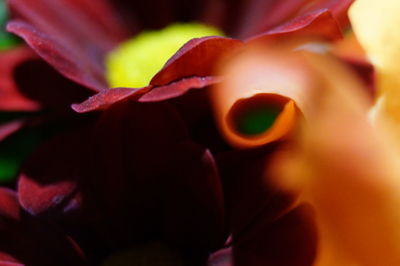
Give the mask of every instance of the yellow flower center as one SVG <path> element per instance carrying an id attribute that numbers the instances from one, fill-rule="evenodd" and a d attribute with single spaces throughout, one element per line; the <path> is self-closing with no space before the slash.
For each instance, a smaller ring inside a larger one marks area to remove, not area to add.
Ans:
<path id="1" fill-rule="evenodd" d="M 155 31 L 146 31 L 139 34 L 133 38 L 123 43 L 118 47 L 107 55 L 106 61 L 107 77 L 110 87 L 131 87 L 135 88 L 147 86 L 154 75 L 160 70 L 170 57 L 176 53 L 185 43 L 192 39 L 207 36 L 223 36 L 222 32 L 215 28 L 197 23 L 188 23 L 186 24 L 173 24 L 161 30 Z"/>

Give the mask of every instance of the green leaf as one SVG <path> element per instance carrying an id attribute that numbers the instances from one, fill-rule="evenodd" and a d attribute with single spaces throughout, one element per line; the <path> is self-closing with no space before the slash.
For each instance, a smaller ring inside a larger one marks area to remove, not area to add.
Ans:
<path id="1" fill-rule="evenodd" d="M 8 18 L 8 14 L 6 5 L 4 0 L 0 0 L 0 51 L 9 49 L 13 47 L 17 44 L 18 44 L 18 41 L 16 37 L 10 34 L 5 31 L 5 26 Z"/>
<path id="2" fill-rule="evenodd" d="M 0 25 L 4 25 L 7 19 L 7 10 L 6 5 L 4 0 L 0 0 Z"/>
<path id="3" fill-rule="evenodd" d="M 13 181 L 16 176 L 20 166 L 22 162 L 27 156 L 39 143 L 41 138 L 41 132 L 37 129 L 26 129 L 20 131 L 0 142 L 0 184 L 7 183 Z M 18 112 L 0 112 L 0 125 L 17 119 L 28 118 L 32 115 L 32 113 Z"/>

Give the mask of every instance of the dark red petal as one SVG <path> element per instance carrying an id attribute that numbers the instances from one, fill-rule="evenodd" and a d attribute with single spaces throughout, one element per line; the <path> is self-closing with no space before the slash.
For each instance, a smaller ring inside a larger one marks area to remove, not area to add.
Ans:
<path id="1" fill-rule="evenodd" d="M 28 215 L 24 213 L 19 221 L 9 221 L 5 222 L 4 227 L 0 229 L 1 238 L 0 241 L 0 250 L 5 256 L 3 257 L 10 259 L 10 257 L 24 265 L 41 266 L 66 265 L 86 265 L 86 261 L 83 257 L 79 248 L 68 236 L 57 227 L 52 224 Z"/>
<path id="2" fill-rule="evenodd" d="M 219 12 L 215 13 L 215 3 L 219 4 L 226 0 L 194 0 L 190 1 L 182 0 L 156 0 L 138 1 L 116 0 L 112 0 L 111 3 L 118 9 L 119 13 L 124 19 L 126 25 L 128 25 L 133 35 L 134 34 L 143 29 L 159 29 L 167 26 L 172 23 L 188 21 L 200 21 L 210 25 L 219 26 L 215 24 L 213 19 L 205 19 L 205 16 L 210 17 L 210 13 L 214 13 L 213 17 L 220 20 L 223 15 Z M 218 11 L 225 11 L 223 6 Z M 228 9 L 229 5 L 224 8 Z"/>
<path id="3" fill-rule="evenodd" d="M 27 60 L 14 68 L 14 81 L 19 91 L 29 98 L 39 103 L 42 107 L 56 111 L 69 112 L 71 103 L 87 99 L 92 92 L 88 89 L 66 78 L 49 65 L 44 61 L 38 58 L 35 59 Z"/>
<path id="4" fill-rule="evenodd" d="M 72 107 L 76 112 L 82 113 L 104 109 L 115 103 L 128 98 L 133 98 L 137 97 L 139 102 L 155 102 L 177 97 L 184 94 L 191 89 L 202 88 L 219 82 L 220 78 L 208 76 L 210 77 L 197 77 L 185 78 L 167 85 L 155 87 L 151 86 L 136 89 L 130 88 L 115 88 L 103 91 L 89 98 L 85 101 L 79 104 L 73 104 Z"/>
<path id="5" fill-rule="evenodd" d="M 229 36 L 237 37 L 236 30 L 238 26 L 242 23 L 241 18 L 244 6 L 247 5 L 249 1 L 245 0 L 208 0 L 208 4 L 207 9 L 203 11 L 204 15 L 203 16 L 205 22 L 211 22 L 211 24 L 221 29 Z"/>
<path id="6" fill-rule="evenodd" d="M 19 190 L 21 204 L 25 210 L 34 215 L 39 214 L 55 207 L 57 207 L 73 193 L 76 186 L 75 182 L 67 181 L 58 182 L 50 186 L 47 184 L 41 184 L 35 180 L 31 177 L 22 174 L 19 176 L 20 180 L 18 188 Z"/>
<path id="7" fill-rule="evenodd" d="M 216 252 L 210 255 L 207 266 L 233 266 L 233 252 L 231 247 L 227 248 L 226 248 L 219 250 Z"/>
<path id="8" fill-rule="evenodd" d="M 0 110 L 5 111 L 34 111 L 40 108 L 39 104 L 21 93 L 15 83 L 14 74 L 14 69 L 19 65 L 26 61 L 37 57 L 34 54 L 29 48 L 23 46 L 4 52 L 0 52 Z"/>
<path id="9" fill-rule="evenodd" d="M 41 108 L 51 107 L 52 109 L 63 110 L 69 109 L 72 102 L 79 101 L 86 99 L 89 95 L 89 90 L 65 78 L 37 56 L 31 49 L 25 46 L 22 46 L 6 52 L 0 53 L 0 60 L 3 64 L 0 65 L 0 110 L 11 111 L 35 111 Z"/>
<path id="10" fill-rule="evenodd" d="M 36 29 L 57 40 L 62 44 L 79 49 L 81 54 L 87 53 L 94 58 L 98 59 L 103 54 L 115 46 L 121 34 L 125 29 L 120 29 L 121 23 L 115 24 L 117 15 L 113 13 L 107 2 L 100 0 L 91 3 L 87 0 L 60 0 L 56 1 L 48 0 L 7 0 L 10 7 L 13 19 L 20 20 L 32 25 Z M 104 27 L 105 20 L 111 19 L 108 27 Z M 114 26 L 111 30 L 110 26 Z M 107 16 L 102 18 L 100 16 Z"/>
<path id="11" fill-rule="evenodd" d="M 273 38 L 285 36 L 296 36 L 313 37 L 322 38 L 330 40 L 334 40 L 342 38 L 342 34 L 339 25 L 335 19 L 330 12 L 326 9 L 322 9 L 296 18 L 284 24 L 274 28 L 264 33 L 251 38 L 246 41 L 250 43 L 255 42 L 269 40 Z"/>
<path id="12" fill-rule="evenodd" d="M 98 0 L 94 1 L 90 0 L 66 0 L 67 3 L 72 6 L 75 10 L 79 10 L 84 16 L 98 26 L 98 29 L 106 34 L 109 39 L 116 41 L 114 42 L 119 42 L 128 37 L 130 29 L 126 26 L 125 26 L 116 10 L 111 6 L 114 1 L 102 0 Z M 50 1 L 45 2 L 53 4 L 54 1 Z"/>
<path id="13" fill-rule="evenodd" d="M 168 61 L 165 65 L 151 80 L 150 84 L 156 86 L 161 86 L 183 78 L 195 76 L 204 77 L 213 75 L 218 60 L 224 55 L 241 46 L 242 42 L 238 40 L 220 37 L 205 37 L 201 38 L 193 39 L 187 43 L 172 57 Z"/>
<path id="14" fill-rule="evenodd" d="M 79 247 L 61 231 L 53 225 L 35 218 L 23 212 L 21 212 L 16 193 L 6 188 L 0 188 L 0 265 L 30 265 L 37 266 L 41 265 L 45 266 L 56 265 L 83 265 L 84 261 Z"/>
<path id="15" fill-rule="evenodd" d="M 16 34 L 22 38 L 42 57 L 51 65 L 55 67 L 59 71 L 68 78 L 80 84 L 88 87 L 96 91 L 99 91 L 107 88 L 107 86 L 103 73 L 104 72 L 101 59 L 98 55 L 93 55 L 89 52 L 85 52 L 75 47 L 75 44 L 69 43 L 64 43 L 62 39 L 55 39 L 56 36 L 49 35 L 39 30 L 30 24 L 22 21 L 13 21 L 8 23 L 7 30 Z"/>
<path id="16" fill-rule="evenodd" d="M 9 122 L 0 125 L 0 142 L 2 141 L 9 136 L 21 129 L 25 123 L 25 121 L 23 120 L 16 120 Z"/>
<path id="17" fill-rule="evenodd" d="M 225 27 L 225 23 L 227 19 L 227 15 L 231 15 L 233 17 L 236 12 L 232 9 L 236 9 L 236 5 L 233 5 L 234 1 L 230 1 L 231 5 L 226 5 L 224 0 L 203 0 L 199 2 L 203 3 L 203 7 L 200 11 L 198 18 L 198 20 L 208 25 L 212 25 L 215 27 L 220 29 L 229 36 L 231 36 L 231 29 L 234 25 L 231 23 Z M 181 1 L 187 3 L 187 1 Z"/>
<path id="18" fill-rule="evenodd" d="M 85 101 L 79 104 L 73 104 L 72 107 L 76 112 L 81 113 L 89 112 L 91 111 L 104 109 L 115 103 L 123 100 L 130 97 L 141 95 L 147 91 L 152 87 L 150 86 L 148 87 L 140 88 L 136 89 L 132 88 L 116 88 L 105 90 L 94 95 L 89 98 Z"/>
<path id="19" fill-rule="evenodd" d="M 210 91 L 214 89 L 212 85 L 207 87 L 199 90 L 191 90 L 180 97 L 168 99 L 167 102 L 173 105 L 177 109 L 185 124 L 193 141 L 209 149 L 213 154 L 217 154 L 223 151 L 230 150 L 231 148 L 225 141 L 218 130 L 215 122 L 211 100 L 209 100 Z"/>
<path id="20" fill-rule="evenodd" d="M 218 175 L 211 154 L 205 149 L 190 142 L 185 127 L 173 107 L 165 102 L 143 103 L 128 100 L 113 105 L 103 113 L 95 129 L 96 134 L 93 139 L 92 155 L 93 161 L 87 179 L 91 194 L 83 194 L 83 203 L 89 204 L 86 209 L 95 210 L 98 215 L 94 220 L 98 234 L 112 246 L 124 246 L 136 241 L 152 238 L 162 238 L 183 249 L 204 255 L 221 244 L 223 238 L 222 225 L 222 198 Z"/>
<path id="21" fill-rule="evenodd" d="M 182 248 L 194 250 L 199 254 L 202 250 L 206 255 L 211 249 L 216 249 L 222 246 L 224 241 L 224 217 L 222 189 L 219 174 L 214 159 L 209 151 L 199 145 L 189 142 L 180 144 L 172 151 L 168 163 L 167 178 L 161 181 L 164 187 L 163 198 L 163 212 L 165 223 L 166 237 Z"/>
<path id="22" fill-rule="evenodd" d="M 309 205 L 303 204 L 271 223 L 267 214 L 267 218 L 262 216 L 239 237 L 233 239 L 234 255 L 234 262 L 235 266 L 263 266 L 267 265 L 276 266 L 280 265 L 291 266 L 312 266 L 316 255 L 317 234 L 313 211 Z"/>
<path id="23" fill-rule="evenodd" d="M 342 29 L 346 28 L 349 24 L 349 21 L 347 13 L 349 6 L 355 1 L 353 0 L 320 0 L 315 2 L 315 4 L 310 6 L 307 10 L 315 10 L 322 9 L 326 8 L 327 9 L 332 13 L 333 17 L 337 20 L 339 24 Z"/>
<path id="24" fill-rule="evenodd" d="M 249 37 L 259 33 L 264 32 L 287 21 L 291 18 L 299 13 L 299 11 L 311 0 L 274 0 L 270 1 L 258 0 L 253 0 L 248 3 L 243 10 L 241 18 L 239 18 L 241 22 L 236 31 L 236 34 L 243 38 L 249 38 Z"/>
<path id="25" fill-rule="evenodd" d="M 146 29 L 159 29 L 164 27 L 171 23 L 183 20 L 177 20 L 175 16 L 174 18 L 175 12 L 173 4 L 176 0 L 158 0 L 136 1 L 117 0 L 108 1 L 118 10 L 119 15 L 123 18 L 125 23 L 130 29 L 132 34 L 134 34 L 141 30 Z"/>
<path id="26" fill-rule="evenodd" d="M 13 16 L 14 22 L 9 23 L 7 29 L 23 38 L 41 56 L 59 71 L 69 78 L 98 92 L 107 87 L 104 75 L 104 67 L 103 62 L 105 54 L 118 44 L 123 38 L 127 37 L 127 32 L 112 9 L 108 2 L 101 0 L 97 1 L 81 0 L 62 0 L 58 1 L 44 0 L 8 0 Z"/>
<path id="27" fill-rule="evenodd" d="M 15 221 L 19 220 L 20 216 L 20 207 L 17 198 L 17 196 L 15 192 L 11 190 L 6 188 L 0 187 L 0 230 L 4 230 L 3 226 L 4 226 L 2 219 L 10 219 Z"/>
<path id="28" fill-rule="evenodd" d="M 80 197 L 76 192 L 77 184 L 82 177 L 82 167 L 86 158 L 84 153 L 87 141 L 85 136 L 88 133 L 84 130 L 76 130 L 76 131 L 63 135 L 54 138 L 44 144 L 31 155 L 22 167 L 18 184 L 18 196 L 22 207 L 28 212 L 33 215 L 39 215 L 47 212 L 52 211 L 58 215 L 67 213 L 79 207 Z"/>
<path id="29" fill-rule="evenodd" d="M 261 33 L 261 32 L 269 30 L 274 27 L 278 27 L 279 25 L 302 16 L 308 13 L 324 9 L 329 10 L 337 21 L 342 29 L 348 25 L 347 11 L 349 6 L 355 0 L 318 0 L 314 1 L 306 0 L 278 0 L 268 1 L 256 0 L 251 2 L 246 7 L 242 14 L 244 14 L 244 21 L 238 29 L 239 35 L 243 37 L 249 37 L 252 35 Z"/>
<path id="30" fill-rule="evenodd" d="M 97 226 L 99 234 L 111 243 L 118 246 L 123 245 L 130 241 L 146 238 L 160 231 L 160 203 L 161 191 L 166 185 L 161 185 L 166 177 L 165 172 L 165 167 L 177 143 L 187 139 L 187 134 L 183 124 L 171 106 L 161 103 L 139 103 L 131 101 L 123 101 L 112 106 L 103 113 L 96 126 L 91 151 L 92 165 L 88 165 L 90 174 L 85 178 L 90 194 L 84 194 L 83 202 L 94 206 L 87 206 L 91 210 L 97 210 L 100 216 L 95 222 Z"/>
<path id="31" fill-rule="evenodd" d="M 212 85 L 219 82 L 222 78 L 211 76 L 207 76 L 205 77 L 196 77 L 184 78 L 180 80 L 167 85 L 156 87 L 149 91 L 139 98 L 138 102 L 151 102 L 160 101 L 164 100 L 178 97 L 184 94 L 191 89 L 203 88 L 207 86 Z"/>
<path id="32" fill-rule="evenodd" d="M 279 144 L 262 147 L 257 149 L 241 150 L 234 150 L 218 154 L 217 160 L 223 182 L 226 209 L 226 213 L 230 230 L 234 237 L 240 235 L 253 223 L 257 220 L 260 215 L 264 213 L 264 216 L 269 215 L 270 221 L 273 221 L 290 207 L 296 199 L 296 195 L 281 192 L 268 183 L 267 184 L 265 172 L 266 165 L 271 154 L 282 146 Z"/>
<path id="33" fill-rule="evenodd" d="M 0 265 L 5 266 L 25 266 L 21 263 L 15 258 L 9 254 L 1 252 L 0 253 Z"/>

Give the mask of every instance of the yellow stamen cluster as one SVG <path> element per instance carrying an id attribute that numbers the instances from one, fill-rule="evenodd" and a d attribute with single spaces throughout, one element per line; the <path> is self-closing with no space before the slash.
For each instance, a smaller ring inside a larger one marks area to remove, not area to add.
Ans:
<path id="1" fill-rule="evenodd" d="M 123 43 L 108 55 L 106 59 L 107 77 L 110 87 L 131 87 L 135 88 L 140 87 L 147 86 L 152 78 L 163 66 L 172 55 L 179 50 L 179 48 L 191 39 L 207 36 L 223 36 L 222 32 L 215 28 L 197 23 L 189 23 L 185 24 L 173 24 L 161 30 L 155 31 L 144 31 L 133 38 Z"/>

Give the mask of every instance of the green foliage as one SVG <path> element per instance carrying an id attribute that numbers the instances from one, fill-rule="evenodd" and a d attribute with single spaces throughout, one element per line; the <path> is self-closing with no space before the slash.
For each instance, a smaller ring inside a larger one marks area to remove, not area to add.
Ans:
<path id="1" fill-rule="evenodd" d="M 8 18 L 8 14 L 6 5 L 4 0 L 0 0 L 0 51 L 9 49 L 16 45 L 18 43 L 17 38 L 10 34 L 5 31 L 5 26 Z"/>

